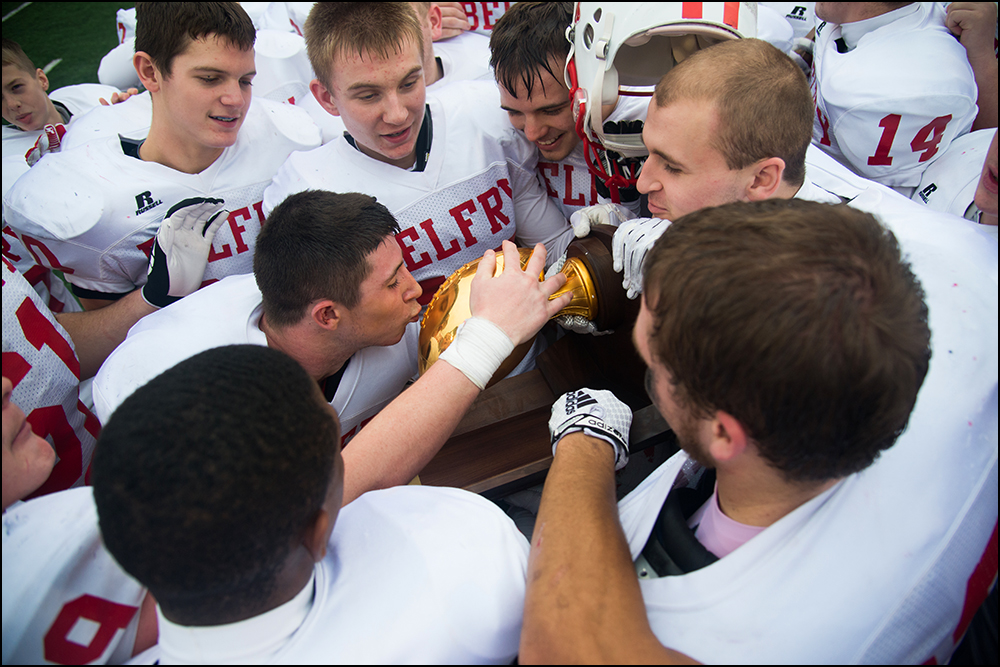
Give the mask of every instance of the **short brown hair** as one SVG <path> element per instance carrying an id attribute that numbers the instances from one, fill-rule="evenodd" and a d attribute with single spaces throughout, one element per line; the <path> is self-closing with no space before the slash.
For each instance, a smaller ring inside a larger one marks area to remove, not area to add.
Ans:
<path id="1" fill-rule="evenodd" d="M 745 39 L 720 43 L 698 51 L 677 65 L 660 80 L 655 93 L 656 104 L 661 107 L 686 99 L 713 101 L 719 115 L 720 127 L 718 135 L 711 138 L 711 145 L 722 154 L 730 170 L 742 169 L 764 159 L 778 157 L 785 161 L 783 180 L 790 185 L 801 186 L 805 176 L 805 157 L 812 135 L 814 109 L 809 86 L 800 68 L 784 53 L 761 39 Z"/>
<path id="2" fill-rule="evenodd" d="M 491 33 L 490 41 L 491 55 L 490 65 L 494 70 L 497 81 L 513 96 L 516 90 L 518 81 L 523 82 L 529 98 L 541 71 L 546 70 L 558 83 L 563 81 L 563 70 L 553 71 L 550 61 L 564 63 L 569 52 L 570 45 L 565 36 L 566 29 L 573 21 L 573 4 L 569 2 L 519 2 L 510 7 L 498 21 Z"/>
<path id="3" fill-rule="evenodd" d="M 317 190 L 308 190 L 289 196 L 271 212 L 257 239 L 253 262 L 253 272 L 262 295 L 263 309 L 268 322 L 277 327 L 292 325 L 303 320 L 311 303 L 318 299 L 329 299 L 353 309 L 361 300 L 360 286 L 372 270 L 368 256 L 384 242 L 395 243 L 393 235 L 399 232 L 398 223 L 390 212 L 372 196 L 358 193 L 335 193 Z"/>
<path id="4" fill-rule="evenodd" d="M 171 75 L 173 59 L 188 47 L 189 42 L 215 35 L 243 51 L 251 49 L 255 42 L 256 32 L 250 17 L 237 2 L 136 2 L 136 35 L 135 50 L 147 53 L 155 66 L 167 77 Z"/>
<path id="5" fill-rule="evenodd" d="M 315 4 L 306 22 L 304 33 L 308 56 L 319 81 L 329 88 L 335 59 L 355 52 L 361 57 L 365 52 L 385 58 L 401 52 L 405 41 L 410 40 L 419 48 L 421 61 L 423 60 L 423 32 L 415 11 L 409 3 L 363 3 L 330 2 Z"/>
<path id="6" fill-rule="evenodd" d="M 18 43 L 6 37 L 2 37 L 2 66 L 5 67 L 11 65 L 15 66 L 29 74 L 34 75 L 37 69 L 31 60 L 24 52 Z"/>
<path id="7" fill-rule="evenodd" d="M 677 402 L 701 418 L 721 410 L 735 417 L 747 430 L 762 456 L 791 482 L 830 480 L 867 468 L 905 429 L 930 360 L 930 336 L 922 287 L 902 257 L 894 235 L 869 214 L 841 205 L 779 199 L 709 208 L 681 217 L 666 230 L 646 259 L 644 294 L 652 315 L 650 347 L 654 359 L 670 370 Z"/>

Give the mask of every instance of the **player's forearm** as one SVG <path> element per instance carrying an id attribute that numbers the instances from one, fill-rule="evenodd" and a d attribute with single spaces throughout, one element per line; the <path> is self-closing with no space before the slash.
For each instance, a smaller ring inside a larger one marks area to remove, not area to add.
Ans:
<path id="1" fill-rule="evenodd" d="M 343 452 L 345 466 L 344 505 L 371 490 L 406 484 L 431 460 L 451 434 L 480 391 L 465 375 L 446 362 L 440 361 L 430 367 L 423 376 L 387 406 L 354 437 Z"/>
<path id="2" fill-rule="evenodd" d="M 519 655 L 520 663 L 618 663 L 649 660 L 664 663 L 685 662 L 687 657 L 664 648 L 652 633 L 627 544 L 618 519 L 614 479 L 614 451 L 606 442 L 575 432 L 562 440 L 546 481 L 531 547 L 524 618 Z"/>
<path id="3" fill-rule="evenodd" d="M 56 318 L 71 336 L 80 362 L 81 380 L 94 376 L 107 357 L 125 338 L 129 329 L 142 317 L 157 310 L 142 299 L 141 292 L 137 290 L 99 310 L 74 313 L 56 313 Z"/>

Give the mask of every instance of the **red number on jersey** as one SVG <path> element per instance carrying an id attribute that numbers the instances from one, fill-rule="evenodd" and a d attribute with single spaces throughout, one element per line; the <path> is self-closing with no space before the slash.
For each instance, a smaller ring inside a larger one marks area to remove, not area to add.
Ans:
<path id="1" fill-rule="evenodd" d="M 44 638 L 44 658 L 56 664 L 85 664 L 99 658 L 110 644 L 119 630 L 124 630 L 138 611 L 138 607 L 119 604 L 105 599 L 85 594 L 65 604 Z M 66 637 L 81 618 L 96 622 L 99 626 L 88 646 L 84 646 Z"/>
<path id="2" fill-rule="evenodd" d="M 937 153 L 939 144 L 943 137 L 945 129 L 952 118 L 950 114 L 945 116 L 937 117 L 918 131 L 910 143 L 911 150 L 915 153 L 923 152 L 918 161 L 923 162 L 927 161 Z M 867 164 L 875 166 L 888 166 L 892 164 L 893 159 L 890 155 L 891 148 L 899 126 L 901 118 L 900 114 L 888 114 L 879 121 L 879 126 L 884 129 L 874 155 L 868 157 Z"/>
<path id="3" fill-rule="evenodd" d="M 927 151 L 919 158 L 919 162 L 925 162 L 935 155 L 938 151 L 938 145 L 942 139 L 946 127 L 952 118 L 951 114 L 945 116 L 937 117 L 917 133 L 910 145 L 913 152 Z"/>

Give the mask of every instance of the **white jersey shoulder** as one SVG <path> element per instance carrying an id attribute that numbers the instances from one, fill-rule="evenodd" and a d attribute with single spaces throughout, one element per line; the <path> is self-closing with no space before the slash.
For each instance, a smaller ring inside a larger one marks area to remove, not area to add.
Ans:
<path id="1" fill-rule="evenodd" d="M 109 419 L 116 408 L 138 388 L 174 365 L 203 351 L 221 346 L 240 344 L 267 345 L 266 337 L 259 327 L 262 311 L 262 298 L 252 274 L 228 277 L 142 319 L 131 329 L 125 341 L 111 354 L 98 373 L 93 385 L 94 406 L 104 422 Z M 365 348 L 352 357 L 331 403 L 339 413 L 343 443 L 348 442 L 364 424 L 401 392 L 407 382 L 416 374 L 418 326 L 409 325 L 401 342 L 391 346 Z"/>
<path id="2" fill-rule="evenodd" d="M 524 246 L 545 243 L 551 257 L 559 257 L 573 236 L 565 217 L 548 199 L 535 176 L 536 150 L 511 126 L 499 104 L 499 91 L 491 82 L 468 81 L 455 83 L 427 96 L 432 128 L 431 150 L 423 171 L 408 171 L 366 156 L 341 137 L 314 151 L 293 153 L 277 174 L 263 197 L 266 214 L 291 194 L 309 189 L 365 193 L 376 197 L 399 220 L 401 231 L 397 236 L 407 268 L 423 286 L 422 304 L 427 302 L 445 278 L 466 263 L 482 256 L 485 250 L 499 248 L 503 240 L 517 238 Z"/>
<path id="3" fill-rule="evenodd" d="M 405 486 L 368 493 L 341 509 L 325 557 L 315 568 L 315 596 L 302 624 L 274 654 L 257 658 L 267 663 L 410 664 L 509 664 L 517 653 L 522 620 L 528 544 L 508 517 L 491 503 L 474 494 L 456 489 Z M 184 645 L 175 657 L 168 650 L 177 640 L 164 634 L 162 644 L 138 657 L 141 663 L 185 661 L 225 655 L 212 642 L 212 634 L 204 633 L 201 647 Z M 244 625 L 234 624 L 225 628 L 228 639 L 250 629 L 253 619 Z M 254 635 L 254 643 L 266 643 L 267 638 Z"/>
<path id="4" fill-rule="evenodd" d="M 68 280 L 78 288 L 103 293 L 121 294 L 145 283 L 145 273 L 153 238 L 166 212 L 178 202 L 191 197 L 222 197 L 231 215 L 215 238 L 204 277 L 205 284 L 229 275 L 251 272 L 254 243 L 264 218 L 261 207 L 264 188 L 290 153 L 319 145 L 319 132 L 300 109 L 259 99 L 253 105 L 234 145 L 224 150 L 220 158 L 199 174 L 185 174 L 154 162 L 147 162 L 125 154 L 122 141 L 117 136 L 100 138 L 77 148 L 46 156 L 6 194 L 5 207 L 8 223 L 21 234 L 25 244 L 36 243 L 45 255 L 48 268 L 63 270 Z M 59 181 L 61 188 L 51 189 L 50 183 Z"/>
<path id="5" fill-rule="evenodd" d="M 805 38 L 816 25 L 815 2 L 763 2 L 757 4 L 770 8 L 784 18 L 793 30 L 793 39 Z"/>
<path id="6" fill-rule="evenodd" d="M 472 32 L 465 32 L 450 39 L 434 42 L 434 51 L 437 58 L 441 61 L 443 76 L 428 88 L 429 92 L 457 81 L 476 80 L 493 81 L 493 75 L 489 65 L 491 55 L 488 37 Z"/>
<path id="7" fill-rule="evenodd" d="M 794 37 L 794 31 L 791 25 L 780 13 L 762 3 L 758 3 L 757 24 L 757 38 L 766 41 L 787 54 L 791 48 Z"/>
<path id="8" fill-rule="evenodd" d="M 122 664 L 131 657 L 138 626 L 139 610 L 146 590 L 120 568 L 103 546 L 91 488 L 66 491 L 30 501 L 8 510 L 3 517 L 3 664 Z"/>
<path id="9" fill-rule="evenodd" d="M 956 139 L 941 157 L 925 170 L 912 197 L 914 201 L 928 205 L 932 209 L 964 217 L 973 203 L 985 160 L 996 129 L 991 128 L 970 133 Z"/>
<path id="10" fill-rule="evenodd" d="M 718 562 L 689 574 L 640 582 L 652 627 L 662 643 L 704 662 L 765 661 L 773 662 L 902 663 L 945 662 L 966 628 L 965 605 L 973 609 L 996 575 L 996 556 L 990 556 L 990 542 L 997 525 L 997 332 L 997 248 L 983 243 L 976 226 L 926 208 L 880 186 L 861 191 L 848 205 L 872 213 L 893 231 L 924 290 L 929 312 L 933 359 L 905 433 L 873 465 L 803 505 Z M 618 506 L 633 558 L 642 550 L 662 503 L 687 459 L 681 454 L 660 468 Z M 820 618 L 794 612 L 808 600 L 826 599 Z"/>
<path id="11" fill-rule="evenodd" d="M 56 452 L 58 461 L 48 479 L 33 495 L 40 495 L 82 485 L 92 457 L 100 426 L 93 414 L 79 399 L 80 365 L 70 336 L 56 320 L 31 285 L 4 259 L 1 267 L 3 282 L 3 375 L 13 383 L 11 401 L 23 411 L 36 434 L 46 439 Z"/>
<path id="12" fill-rule="evenodd" d="M 964 48 L 943 25 L 943 10 L 935 3 L 919 3 L 911 13 L 862 35 L 855 49 L 840 54 L 836 43 L 845 26 L 822 24 L 818 27 L 812 86 L 817 109 L 812 141 L 863 176 L 893 187 L 912 187 L 918 184 L 923 171 L 944 152 L 955 138 L 969 131 L 976 114 L 977 87 Z"/>
<path id="13" fill-rule="evenodd" d="M 550 162 L 540 158 L 537 164 L 538 177 L 547 194 L 560 209 L 567 219 L 577 210 L 603 202 L 603 198 L 598 195 L 595 182 L 596 177 L 590 170 L 585 158 L 583 143 L 579 142 L 567 157 L 558 162 Z M 619 99 L 613 111 L 605 122 L 636 121 L 645 121 L 649 103 L 651 98 L 646 96 L 622 96 Z"/>

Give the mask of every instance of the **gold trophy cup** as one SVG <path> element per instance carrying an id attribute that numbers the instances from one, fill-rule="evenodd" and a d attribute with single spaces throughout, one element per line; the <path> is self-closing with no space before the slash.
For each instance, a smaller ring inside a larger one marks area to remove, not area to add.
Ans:
<path id="1" fill-rule="evenodd" d="M 560 272 L 567 276 L 567 283 L 550 298 L 555 298 L 568 292 L 572 294 L 572 301 L 556 315 L 579 315 L 594 322 L 598 330 L 605 331 L 620 325 L 629 312 L 627 295 L 621 284 L 621 278 L 612 268 L 611 240 L 615 227 L 601 225 L 593 228 L 589 237 L 572 241 L 567 250 L 567 260 Z M 433 364 L 454 339 L 459 325 L 471 316 L 470 303 L 471 284 L 480 260 L 478 259 L 464 265 L 450 276 L 439 288 L 430 302 L 421 323 L 419 342 L 419 368 L 421 375 Z M 534 341 L 530 340 L 516 347 L 494 375 L 490 385 L 505 377 L 521 362 Z M 521 268 L 526 266 L 532 253 L 531 249 L 519 248 Z M 504 254 L 497 252 L 495 276 L 503 270 Z"/>

